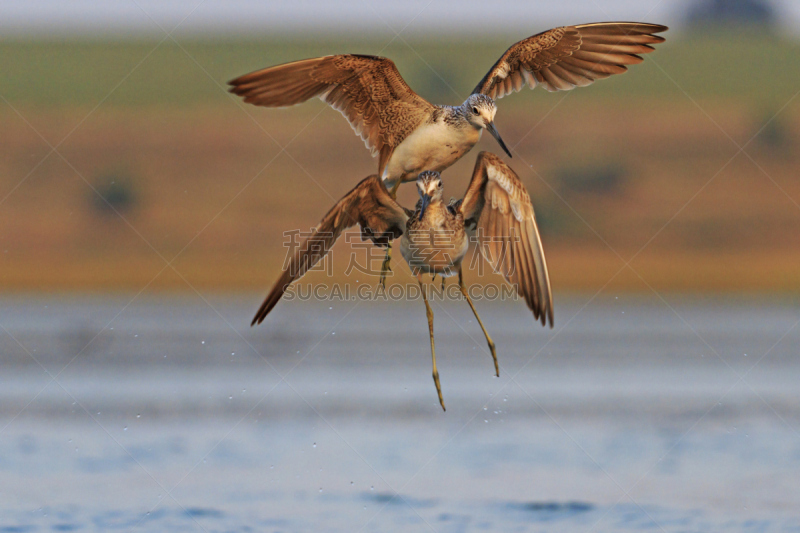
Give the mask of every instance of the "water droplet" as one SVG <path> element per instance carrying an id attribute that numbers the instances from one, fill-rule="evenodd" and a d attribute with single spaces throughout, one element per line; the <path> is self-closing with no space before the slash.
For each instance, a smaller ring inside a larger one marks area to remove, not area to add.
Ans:
<path id="1" fill-rule="evenodd" d="M 317 447 L 317 444 L 315 443 L 313 443 L 312 447 L 315 448 Z"/>
<path id="2" fill-rule="evenodd" d="M 355 484 L 354 483 L 352 480 L 350 483 L 351 486 Z"/>
<path id="3" fill-rule="evenodd" d="M 322 487 L 319 488 L 319 493 L 322 493 L 323 491 Z"/>
<path id="4" fill-rule="evenodd" d="M 233 396 L 229 396 L 228 399 L 231 400 L 233 399 Z"/>
<path id="5" fill-rule="evenodd" d="M 270 469 L 274 469 L 274 465 L 270 465 Z"/>
<path id="6" fill-rule="evenodd" d="M 141 418 L 141 414 L 137 414 L 136 417 L 137 419 Z"/>
<path id="7" fill-rule="evenodd" d="M 483 420 L 485 421 L 483 422 L 488 423 L 488 420 L 486 419 Z"/>
<path id="8" fill-rule="evenodd" d="M 330 305 L 329 310 L 332 310 L 334 308 L 331 306 Z"/>
<path id="9" fill-rule="evenodd" d="M 127 431 L 128 427 L 126 426 L 124 426 L 123 431 Z"/>
<path id="10" fill-rule="evenodd" d="M 200 344 L 203 344 L 204 346 L 205 342 L 204 340 L 200 342 L 202 343 Z"/>
<path id="11" fill-rule="evenodd" d="M 370 489 L 372 491 L 374 491 L 374 486 L 371 486 Z"/>

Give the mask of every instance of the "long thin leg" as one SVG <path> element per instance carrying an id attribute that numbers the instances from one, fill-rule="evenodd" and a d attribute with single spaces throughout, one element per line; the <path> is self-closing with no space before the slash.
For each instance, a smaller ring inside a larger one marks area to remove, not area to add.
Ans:
<path id="1" fill-rule="evenodd" d="M 382 264 L 380 277 L 379 282 L 380 286 L 385 289 L 385 285 L 387 274 L 392 271 L 390 264 L 391 264 L 391 251 L 392 247 L 391 242 L 388 242 L 387 248 L 384 260 Z M 392 199 L 396 199 L 397 190 L 402 182 L 403 181 L 399 179 L 393 186 L 389 192 Z"/>
<path id="2" fill-rule="evenodd" d="M 398 179 L 389 192 L 391 198 L 396 200 L 396 195 L 400 184 L 402 183 L 402 179 Z"/>
<path id="3" fill-rule="evenodd" d="M 426 292 L 420 274 L 417 274 L 418 282 L 422 292 L 423 300 L 425 304 L 429 328 L 433 370 L 432 374 L 442 408 L 446 411 L 440 384 L 439 375 L 436 363 L 434 339 L 433 320 L 433 312 L 427 300 Z"/>
<path id="4" fill-rule="evenodd" d="M 494 363 L 497 377 L 499 377 L 499 366 L 494 343 L 485 328 L 473 304 L 463 281 L 463 274 L 461 268 L 459 268 L 458 276 L 459 278 L 459 287 L 463 295 L 466 299 L 476 318 L 486 338 Z"/>
<path id="5" fill-rule="evenodd" d="M 391 252 L 392 246 L 390 241 L 387 246 L 386 254 L 384 259 L 382 263 L 381 272 L 379 280 L 379 285 L 385 289 L 385 285 L 387 274 L 392 271 L 390 264 L 391 262 Z"/>

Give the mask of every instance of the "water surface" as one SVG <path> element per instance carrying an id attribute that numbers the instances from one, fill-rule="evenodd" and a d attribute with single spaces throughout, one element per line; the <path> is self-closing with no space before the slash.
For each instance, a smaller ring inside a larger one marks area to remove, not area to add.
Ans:
<path id="1" fill-rule="evenodd" d="M 261 328 L 248 328 L 260 296 L 218 295 L 214 297 L 94 297 L 7 297 L 0 305 L 0 354 L 0 531 L 630 531 L 800 531 L 800 364 L 797 357 L 800 309 L 791 302 L 746 298 L 706 299 L 672 296 L 665 299 L 621 296 L 571 297 L 557 301 L 556 329 L 544 330 L 516 303 L 477 305 L 498 346 L 502 376 L 497 379 L 480 330 L 463 302 L 436 303 L 437 358 L 448 412 L 441 412 L 432 382 L 425 315 L 418 305 L 368 303 L 284 302 Z"/>

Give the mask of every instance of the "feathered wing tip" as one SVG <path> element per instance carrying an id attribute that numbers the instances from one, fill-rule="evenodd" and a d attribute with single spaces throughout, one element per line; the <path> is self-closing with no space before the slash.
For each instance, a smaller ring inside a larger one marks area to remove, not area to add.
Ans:
<path id="1" fill-rule="evenodd" d="M 512 45 L 494 65 L 472 92 L 487 94 L 495 100 L 520 90 L 527 84 L 531 89 L 540 85 L 548 91 L 568 90 L 588 85 L 599 79 L 626 72 L 627 66 L 642 62 L 642 55 L 654 51 L 653 45 L 664 42 L 664 38 L 655 34 L 667 31 L 667 26 L 646 23 L 626 22 L 603 22 L 556 28 L 530 37 Z"/>
<path id="2" fill-rule="evenodd" d="M 363 180 L 332 207 L 306 240 L 297 248 L 289 264 L 273 286 L 252 320 L 251 326 L 261 323 L 282 298 L 289 286 L 317 264 L 326 256 L 344 230 L 359 224 L 362 229 L 362 236 L 371 240 L 377 244 L 382 244 L 400 236 L 404 230 L 409 215 L 389 194 L 380 178 L 375 174 Z"/>
<path id="3" fill-rule="evenodd" d="M 323 93 L 329 88 L 329 84 L 320 82 L 312 75 L 315 69 L 329 60 L 329 56 L 297 61 L 263 69 L 238 77 L 228 82 L 230 92 L 242 97 L 246 103 L 268 107 L 284 107 L 298 104 Z"/>
<path id="4" fill-rule="evenodd" d="M 266 68 L 239 77 L 230 81 L 230 92 L 243 98 L 246 103 L 267 107 L 284 107 L 298 104 L 317 96 L 343 115 L 374 156 L 381 154 L 381 173 L 392 152 L 432 111 L 433 106 L 414 92 L 405 82 L 393 62 L 387 58 L 353 54 L 342 54 L 302 60 Z"/>
<path id="5" fill-rule="evenodd" d="M 479 251 L 496 272 L 502 274 L 524 300 L 536 319 L 544 325 L 548 323 L 553 327 L 553 307 L 551 286 L 542 243 L 530 198 L 524 186 L 515 172 L 497 156 L 487 152 L 480 152 L 471 180 L 460 208 L 465 220 L 476 220 Z"/>
<path id="6" fill-rule="evenodd" d="M 251 327 L 262 322 L 283 296 L 294 279 L 288 274 L 289 270 L 287 269 L 281 276 L 259 308 L 251 322 Z"/>

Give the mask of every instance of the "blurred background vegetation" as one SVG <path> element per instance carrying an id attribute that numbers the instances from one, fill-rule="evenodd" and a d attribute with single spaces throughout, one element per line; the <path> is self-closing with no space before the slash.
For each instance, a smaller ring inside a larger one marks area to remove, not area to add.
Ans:
<path id="1" fill-rule="evenodd" d="M 222 290 L 267 289 L 284 262 L 284 230 L 312 228 L 333 202 L 378 166 L 341 116 L 317 100 L 290 109 L 268 110 L 244 105 L 226 92 L 225 81 L 261 67 L 307 57 L 346 52 L 384 55 L 393 59 L 412 88 L 433 102 L 459 104 L 498 56 L 513 42 L 546 28 L 532 24 L 529 31 L 479 36 L 419 34 L 408 40 L 366 33 L 231 37 L 223 34 L 143 37 L 15 36 L 0 40 L 0 282 L 2 290 L 116 290 L 213 288 Z M 765 2 L 692 2 L 683 25 L 665 34 L 668 41 L 629 72 L 565 94 L 526 90 L 500 100 L 496 125 L 516 155 L 510 162 L 531 193 L 540 223 L 555 290 L 596 290 L 608 283 L 621 290 L 765 291 L 796 292 L 800 286 L 800 99 L 800 40 L 772 28 L 778 17 Z M 462 196 L 478 150 L 500 151 L 488 137 L 445 174 L 446 195 Z M 349 244 L 340 242 L 333 263 L 334 276 L 344 279 Z M 409 207 L 416 200 L 409 186 L 399 196 Z"/>

